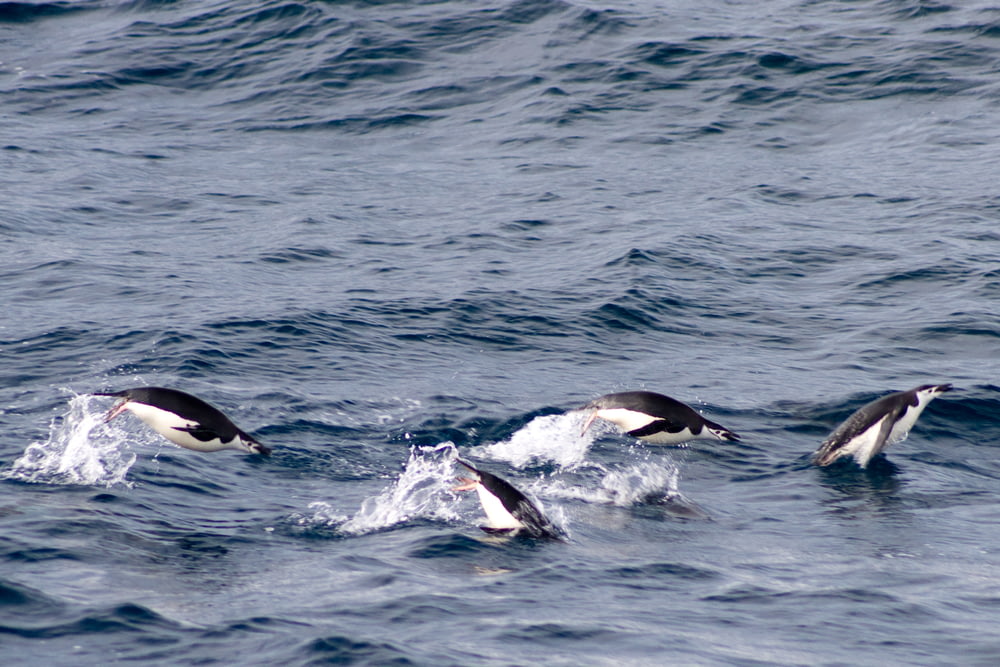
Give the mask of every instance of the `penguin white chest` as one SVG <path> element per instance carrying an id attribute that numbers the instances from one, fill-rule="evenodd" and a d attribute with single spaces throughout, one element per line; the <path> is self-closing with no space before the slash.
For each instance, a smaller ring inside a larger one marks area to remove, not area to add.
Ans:
<path id="1" fill-rule="evenodd" d="M 919 417 L 929 400 L 920 400 L 917 406 L 907 406 L 905 413 L 899 418 L 892 428 L 887 444 L 895 443 L 905 439 Z M 918 399 L 922 398 L 918 396 Z"/>
<path id="2" fill-rule="evenodd" d="M 662 431 L 646 436 L 639 436 L 641 440 L 655 444 L 672 445 L 681 444 L 690 440 L 704 436 L 705 431 L 703 430 L 701 435 L 696 435 L 688 428 L 686 427 L 677 432 Z"/>

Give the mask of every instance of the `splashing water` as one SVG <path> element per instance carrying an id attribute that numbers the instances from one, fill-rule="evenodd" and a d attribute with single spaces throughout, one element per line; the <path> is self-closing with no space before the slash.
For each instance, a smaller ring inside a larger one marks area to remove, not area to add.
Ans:
<path id="1" fill-rule="evenodd" d="M 533 461 L 551 461 L 564 469 L 573 469 L 583 464 L 589 448 L 596 436 L 595 430 L 590 430 L 581 436 L 581 431 L 585 421 L 585 415 L 580 411 L 562 414 L 541 416 L 535 418 L 515 433 L 507 440 L 493 444 L 476 447 L 471 451 L 474 455 L 495 460 L 505 461 L 518 468 L 522 468 Z"/>
<path id="2" fill-rule="evenodd" d="M 459 516 L 452 508 L 456 500 L 450 489 L 453 485 L 454 477 L 453 464 L 455 447 L 451 442 L 432 447 L 414 447 L 399 479 L 377 496 L 365 500 L 357 513 L 340 526 L 341 531 L 353 534 L 364 534 L 415 519 L 456 520 Z"/>
<path id="3" fill-rule="evenodd" d="M 525 489 L 541 497 L 571 499 L 598 504 L 611 504 L 624 507 L 652 503 L 688 503 L 678 489 L 679 468 L 675 463 L 649 454 L 644 448 L 630 449 L 631 454 L 642 459 L 631 464 L 612 468 L 588 459 L 589 448 L 605 428 L 600 423 L 581 435 L 587 416 L 583 411 L 536 417 L 505 441 L 475 448 L 470 453 L 483 458 L 505 461 L 520 469 L 533 462 L 553 461 L 562 472 L 570 473 L 574 480 L 551 478 L 534 482 Z M 580 474 L 592 483 L 581 483 Z M 567 525 L 564 516 L 561 525 Z"/>
<path id="4" fill-rule="evenodd" d="M 124 445 L 126 438 L 114 429 L 103 427 L 103 410 L 90 408 L 97 397 L 85 394 L 72 396 L 67 413 L 53 420 L 47 442 L 33 442 L 13 464 L 11 469 L 0 474 L 1 478 L 35 483 L 94 485 L 112 486 L 118 484 L 127 484 L 125 478 L 137 455 Z M 101 427 L 94 438 L 91 433 L 96 427 Z"/>
<path id="5" fill-rule="evenodd" d="M 290 518 L 298 525 L 303 526 L 336 526 L 346 522 L 351 518 L 348 516 L 339 514 L 330 503 L 323 501 L 316 501 L 309 504 L 308 508 L 314 512 L 311 517 L 298 513 L 293 514 Z"/>
<path id="6" fill-rule="evenodd" d="M 602 466 L 598 468 L 603 476 L 599 488 L 591 488 L 573 484 L 568 484 L 562 480 L 554 480 L 546 487 L 545 492 L 547 496 L 581 500 L 592 503 L 611 504 L 618 506 L 628 506 L 683 498 L 678 488 L 679 468 L 672 463 L 651 460 L 617 469 L 608 470 Z"/>
<path id="7" fill-rule="evenodd" d="M 617 505 L 630 505 L 648 501 L 654 498 L 672 498 L 680 495 L 678 487 L 679 469 L 673 464 L 647 462 L 647 463 L 632 465 L 619 470 L 610 471 L 603 479 L 600 491 L 604 493 L 610 502 Z"/>

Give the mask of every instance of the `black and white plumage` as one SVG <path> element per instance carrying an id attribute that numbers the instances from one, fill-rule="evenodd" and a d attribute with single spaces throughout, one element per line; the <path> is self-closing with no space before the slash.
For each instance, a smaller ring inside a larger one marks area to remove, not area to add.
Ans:
<path id="1" fill-rule="evenodd" d="M 487 533 L 516 533 L 538 538 L 560 538 L 557 529 L 525 495 L 505 480 L 488 472 L 480 470 L 460 459 L 455 460 L 475 475 L 476 479 L 459 477 L 460 486 L 454 487 L 452 491 L 469 491 L 475 489 L 490 525 L 480 527 Z"/>
<path id="2" fill-rule="evenodd" d="M 184 448 L 204 452 L 232 449 L 269 456 L 271 450 L 237 427 L 220 411 L 199 398 L 178 390 L 158 387 L 140 387 L 116 392 L 98 393 L 94 395 L 122 398 L 104 417 L 105 423 L 129 410 L 155 431 L 170 441 Z"/>
<path id="3" fill-rule="evenodd" d="M 592 411 L 583 428 L 581 436 L 598 417 L 613 423 L 630 436 L 655 444 L 679 444 L 693 439 L 704 438 L 733 441 L 740 441 L 740 436 L 726 428 L 703 417 L 689 406 L 668 396 L 648 391 L 632 391 L 605 395 L 593 400 L 581 409 Z"/>
<path id="4" fill-rule="evenodd" d="M 827 466 L 842 457 L 852 456 L 859 466 L 866 467 L 870 460 L 889 446 L 906 438 L 909 432 L 928 403 L 941 394 L 953 389 L 952 384 L 927 384 L 905 391 L 895 392 L 868 403 L 856 411 L 826 438 L 812 458 L 816 465 Z"/>

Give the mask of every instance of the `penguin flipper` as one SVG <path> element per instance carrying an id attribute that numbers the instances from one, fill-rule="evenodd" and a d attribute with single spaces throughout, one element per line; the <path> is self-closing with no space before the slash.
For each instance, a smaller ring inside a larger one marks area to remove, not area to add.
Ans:
<path id="1" fill-rule="evenodd" d="M 877 453 L 886 447 L 888 439 L 901 411 L 897 410 L 885 416 L 883 420 L 880 429 L 873 446 L 872 451 Z"/>
<path id="2" fill-rule="evenodd" d="M 673 423 L 665 419 L 657 419 L 644 426 L 627 432 L 627 435 L 636 438 L 651 436 L 663 432 L 676 433 L 682 430 L 685 426 Z"/>
<path id="3" fill-rule="evenodd" d="M 208 442 L 217 439 L 222 440 L 223 438 L 215 430 L 199 425 L 193 425 L 195 426 L 177 427 L 172 427 L 176 430 L 188 433 L 201 442 Z"/>

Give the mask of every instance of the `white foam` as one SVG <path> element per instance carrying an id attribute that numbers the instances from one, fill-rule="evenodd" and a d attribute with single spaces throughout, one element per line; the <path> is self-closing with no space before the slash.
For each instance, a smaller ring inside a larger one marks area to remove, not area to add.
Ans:
<path id="1" fill-rule="evenodd" d="M 9 470 L 0 473 L 0 477 L 32 483 L 94 485 L 112 486 L 118 484 L 127 484 L 125 477 L 137 456 L 127 445 L 128 439 L 124 433 L 103 424 L 104 405 L 92 408 L 92 404 L 108 400 L 86 394 L 73 396 L 69 403 L 69 411 L 52 420 L 48 440 L 30 444 Z"/>
<path id="2" fill-rule="evenodd" d="M 507 462 L 518 469 L 532 463 L 553 462 L 561 469 L 554 477 L 542 478 L 530 484 L 527 490 L 539 497 L 571 499 L 592 503 L 625 506 L 672 499 L 684 499 L 678 488 L 679 467 L 668 459 L 650 455 L 645 448 L 623 447 L 621 453 L 634 460 L 610 467 L 588 459 L 589 449 L 605 428 L 598 422 L 581 435 L 587 416 L 586 411 L 572 411 L 567 413 L 537 417 L 504 441 L 475 448 L 470 452 L 475 456 Z M 560 473 L 572 473 L 569 477 L 560 478 Z"/>
<path id="3" fill-rule="evenodd" d="M 365 500 L 356 514 L 338 527 L 342 532 L 353 534 L 364 534 L 416 519 L 455 520 L 459 518 L 453 509 L 456 499 L 450 490 L 454 483 L 453 461 L 455 448 L 451 442 L 432 447 L 411 447 L 409 458 L 400 477 L 378 495 Z M 318 508 L 317 519 L 322 514 L 332 516 L 327 506 Z"/>
<path id="4" fill-rule="evenodd" d="M 651 497 L 668 498 L 678 496 L 679 469 L 675 465 L 664 462 L 645 462 L 609 472 L 602 481 L 601 490 L 614 505 L 630 505 L 646 501 Z"/>
<path id="5" fill-rule="evenodd" d="M 323 501 L 317 501 L 309 504 L 308 508 L 314 512 L 311 517 L 301 514 L 295 513 L 291 518 L 299 525 L 305 526 L 324 525 L 339 525 L 349 520 L 350 516 L 338 514 L 330 503 Z"/>
<path id="6" fill-rule="evenodd" d="M 608 504 L 619 506 L 630 506 L 647 502 L 652 498 L 663 499 L 677 498 L 681 497 L 678 487 L 679 470 L 676 465 L 663 461 L 646 461 L 615 469 L 600 469 L 602 476 L 599 488 L 581 486 L 579 483 L 572 484 L 560 479 L 553 480 L 545 485 L 544 492 L 546 496 L 580 500 L 591 503 Z"/>
<path id="7" fill-rule="evenodd" d="M 584 463 L 590 446 L 596 437 L 595 430 L 589 428 L 586 434 L 580 435 L 585 421 L 585 414 L 579 410 L 568 413 L 536 417 L 505 441 L 473 448 L 470 452 L 477 457 L 508 462 L 515 467 L 522 468 L 532 462 L 554 462 L 562 469 L 573 469 Z"/>

